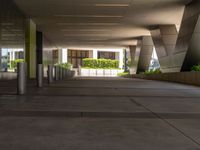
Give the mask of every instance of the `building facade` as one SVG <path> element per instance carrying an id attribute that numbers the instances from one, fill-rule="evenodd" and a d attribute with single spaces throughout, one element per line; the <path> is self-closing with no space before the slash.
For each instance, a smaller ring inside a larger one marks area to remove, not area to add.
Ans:
<path id="1" fill-rule="evenodd" d="M 53 50 L 52 59 L 53 57 L 53 62 L 54 64 L 61 63 L 71 63 L 73 66 L 73 68 L 78 68 L 78 67 L 83 65 L 83 59 L 87 58 L 100 59 L 105 59 L 118 60 L 119 62 L 119 68 L 122 69 L 123 67 L 123 60 L 124 58 L 123 49 L 89 49 L 91 50 L 83 49 L 55 49 L 57 50 Z"/>

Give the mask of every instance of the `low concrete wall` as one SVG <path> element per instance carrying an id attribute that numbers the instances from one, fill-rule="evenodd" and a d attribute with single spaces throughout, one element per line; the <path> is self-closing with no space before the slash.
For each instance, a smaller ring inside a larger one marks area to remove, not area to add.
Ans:
<path id="1" fill-rule="evenodd" d="M 177 73 L 167 73 L 159 74 L 149 75 L 145 75 L 141 74 L 135 75 L 132 77 L 143 79 L 154 80 L 165 81 L 181 83 L 187 84 L 196 85 L 200 86 L 200 72 L 181 72 Z"/>
<path id="2" fill-rule="evenodd" d="M 17 79 L 17 73 L 7 72 L 0 72 L 0 80 L 10 80 Z"/>
<path id="3" fill-rule="evenodd" d="M 125 70 L 111 69 L 87 69 L 81 68 L 80 71 L 79 75 L 82 76 L 103 76 L 110 77 L 114 77 L 118 76 L 118 73 L 121 73 Z"/>

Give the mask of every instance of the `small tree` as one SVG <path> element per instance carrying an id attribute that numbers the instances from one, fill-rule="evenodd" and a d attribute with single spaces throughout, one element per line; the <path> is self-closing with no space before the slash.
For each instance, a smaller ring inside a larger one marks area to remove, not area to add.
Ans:
<path id="1" fill-rule="evenodd" d="M 196 65 L 192 67 L 191 70 L 196 72 L 200 72 L 200 65 Z"/>
<path id="2" fill-rule="evenodd" d="M 17 59 L 13 61 L 11 61 L 11 68 L 15 69 L 16 71 L 17 67 L 17 64 L 21 62 L 24 62 L 24 59 Z"/>

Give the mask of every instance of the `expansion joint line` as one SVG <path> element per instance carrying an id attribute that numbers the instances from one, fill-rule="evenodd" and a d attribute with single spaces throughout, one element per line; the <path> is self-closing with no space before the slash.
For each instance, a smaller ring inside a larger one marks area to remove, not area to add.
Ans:
<path id="1" fill-rule="evenodd" d="M 184 133 L 181 129 L 177 128 L 176 126 L 171 123 L 166 119 L 154 112 L 150 109 L 148 108 L 144 105 L 138 102 L 131 97 L 128 97 L 131 102 L 138 105 L 139 106 L 143 107 L 144 109 L 150 112 L 156 117 L 164 122 L 174 129 L 180 133 L 185 137 L 187 138 L 194 143 L 199 146 L 200 146 L 200 143 L 198 142 L 194 139 L 188 135 Z"/>

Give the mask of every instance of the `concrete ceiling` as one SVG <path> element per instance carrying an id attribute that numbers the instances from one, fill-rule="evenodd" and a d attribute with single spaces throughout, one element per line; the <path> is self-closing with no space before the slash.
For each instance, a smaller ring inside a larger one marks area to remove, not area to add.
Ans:
<path id="1" fill-rule="evenodd" d="M 36 23 L 39 30 L 43 31 L 46 38 L 59 48 L 77 48 L 82 47 L 93 48 L 102 47 L 100 48 L 123 47 L 135 44 L 135 38 L 145 35 L 149 35 L 148 26 L 160 24 L 175 24 L 179 26 L 183 15 L 184 5 L 191 0 L 14 0 L 19 7 L 26 15 L 31 17 Z"/>

